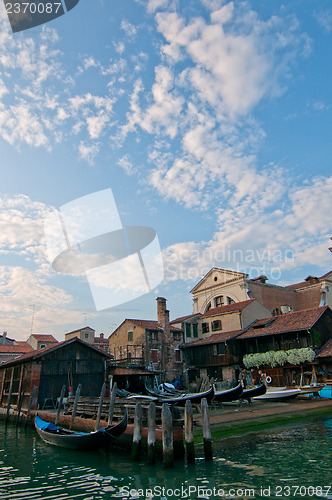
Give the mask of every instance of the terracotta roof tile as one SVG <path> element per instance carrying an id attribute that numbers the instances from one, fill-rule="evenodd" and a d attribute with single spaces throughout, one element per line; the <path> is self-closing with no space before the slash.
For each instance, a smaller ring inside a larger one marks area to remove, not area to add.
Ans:
<path id="1" fill-rule="evenodd" d="M 36 340 L 39 342 L 49 342 L 58 343 L 57 339 L 54 338 L 53 335 L 49 334 L 32 334 L 31 336 Z"/>
<path id="2" fill-rule="evenodd" d="M 310 329 L 318 320 L 325 311 L 330 310 L 328 306 L 324 306 L 303 310 L 281 315 L 255 321 L 238 339 L 243 339 L 259 337 L 276 334 L 306 330 Z"/>
<path id="3" fill-rule="evenodd" d="M 317 354 L 316 358 L 328 357 L 332 357 L 332 339 L 330 339 L 322 348 L 318 354 Z"/>
<path id="4" fill-rule="evenodd" d="M 171 321 L 170 324 L 174 324 L 179 323 L 191 318 L 198 317 L 202 314 L 200 313 L 196 313 L 194 314 L 193 314 L 177 318 Z"/>
<path id="5" fill-rule="evenodd" d="M 200 339 L 197 340 L 189 343 L 182 344 L 181 348 L 193 347 L 210 344 L 213 344 L 222 342 L 227 341 L 231 339 L 236 337 L 242 333 L 242 330 L 235 330 L 237 331 L 225 332 L 221 333 L 213 334 L 208 337 Z"/>
<path id="6" fill-rule="evenodd" d="M 249 299 L 249 300 L 238 302 L 231 304 L 217 307 L 209 310 L 200 317 L 202 318 L 209 317 L 211 316 L 225 314 L 230 312 L 234 312 L 241 311 L 247 307 L 247 306 L 255 301 L 255 299 Z"/>
<path id="7" fill-rule="evenodd" d="M 15 344 L 11 345 L 0 345 L 0 353 L 4 353 L 23 354 L 29 352 L 34 351 L 32 347 L 28 344 L 24 342 L 21 343 L 27 345 L 19 345 Z"/>

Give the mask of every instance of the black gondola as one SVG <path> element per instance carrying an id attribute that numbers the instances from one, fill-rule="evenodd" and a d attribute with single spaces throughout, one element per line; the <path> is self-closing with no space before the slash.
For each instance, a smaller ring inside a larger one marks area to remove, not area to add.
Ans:
<path id="1" fill-rule="evenodd" d="M 211 387 L 206 391 L 198 393 L 184 394 L 174 397 L 165 397 L 167 398 L 160 397 L 159 402 L 159 403 L 163 403 L 176 404 L 180 406 L 185 405 L 187 400 L 190 400 L 192 404 L 199 404 L 201 401 L 201 399 L 206 398 L 208 402 L 212 400 L 214 396 L 214 392 L 213 387 Z"/>
<path id="2" fill-rule="evenodd" d="M 260 384 L 262 385 L 249 389 L 244 389 L 242 394 L 240 397 L 240 399 L 248 399 L 262 395 L 264 395 L 265 394 L 267 389 L 265 384 Z"/>
<path id="3" fill-rule="evenodd" d="M 76 450 L 92 450 L 107 446 L 109 444 L 122 434 L 127 428 L 128 417 L 127 410 L 122 420 L 116 424 L 108 426 L 102 429 L 90 433 L 78 432 L 67 430 L 55 425 L 52 423 L 43 421 L 39 416 L 35 416 L 35 427 L 38 434 L 46 443 L 65 448 Z"/>
<path id="4" fill-rule="evenodd" d="M 223 403 L 224 402 L 230 402 L 238 399 L 242 396 L 243 390 L 242 386 L 243 385 L 239 384 L 235 387 L 224 391 L 216 391 L 214 388 L 214 401 Z"/>

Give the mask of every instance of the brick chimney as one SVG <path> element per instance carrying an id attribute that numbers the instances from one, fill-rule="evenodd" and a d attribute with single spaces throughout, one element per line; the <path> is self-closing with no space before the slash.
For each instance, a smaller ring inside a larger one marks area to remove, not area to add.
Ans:
<path id="1" fill-rule="evenodd" d="M 166 299 L 162 297 L 159 297 L 155 300 L 157 300 L 157 316 L 158 326 L 163 329 L 169 328 L 169 312 L 166 308 Z"/>
<path id="2" fill-rule="evenodd" d="M 162 297 L 157 297 L 157 317 L 158 327 L 162 329 L 161 346 L 162 352 L 161 373 L 163 381 L 170 381 L 174 378 L 175 370 L 175 363 L 174 342 L 172 334 L 170 330 L 169 317 L 169 310 L 166 309 L 166 299 Z"/>

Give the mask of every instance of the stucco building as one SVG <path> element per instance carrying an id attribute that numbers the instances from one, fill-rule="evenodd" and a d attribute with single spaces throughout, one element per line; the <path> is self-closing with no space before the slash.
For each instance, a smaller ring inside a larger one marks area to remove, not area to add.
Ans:
<path id="1" fill-rule="evenodd" d="M 212 268 L 199 282 L 191 291 L 193 295 L 193 314 L 199 313 L 204 314 L 210 309 L 254 298 L 262 305 L 273 315 L 285 314 L 285 313 L 326 305 L 332 307 L 332 270 L 320 277 L 309 276 L 302 282 L 285 286 L 281 286 L 267 283 L 268 279 L 265 275 L 252 279 L 248 279 L 248 275 L 243 273 L 216 268 Z"/>

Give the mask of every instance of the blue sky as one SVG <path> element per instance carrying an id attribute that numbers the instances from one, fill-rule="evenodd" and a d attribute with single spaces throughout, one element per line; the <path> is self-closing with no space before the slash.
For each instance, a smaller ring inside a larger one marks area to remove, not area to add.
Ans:
<path id="1" fill-rule="evenodd" d="M 54 333 L 60 341 L 66 332 L 87 324 L 108 336 L 125 317 L 155 319 L 157 295 L 166 296 L 172 319 L 192 312 L 190 290 L 212 266 L 243 271 L 251 275 L 266 274 L 272 283 L 282 284 L 301 281 L 309 274 L 322 275 L 331 269 L 330 237 L 332 233 L 331 117 L 332 9 L 329 1 L 256 2 L 133 0 L 119 2 L 82 0 L 72 11 L 44 26 L 13 34 L 2 2 L 0 6 L 0 206 L 0 290 L 0 328 L 21 341 L 29 336 L 34 307 L 33 332 Z M 156 229 L 163 252 L 165 279 L 152 293 L 120 306 L 96 312 L 86 279 L 57 274 L 48 263 L 42 222 L 51 210 L 79 197 L 111 187 L 123 224 L 149 226 Z"/>

